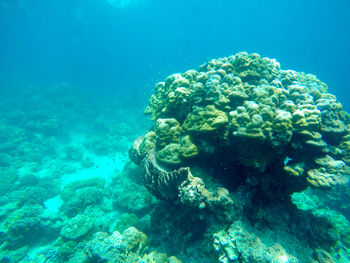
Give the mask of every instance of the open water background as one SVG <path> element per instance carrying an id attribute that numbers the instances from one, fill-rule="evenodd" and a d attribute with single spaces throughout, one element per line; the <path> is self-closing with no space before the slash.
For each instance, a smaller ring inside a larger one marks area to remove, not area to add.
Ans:
<path id="1" fill-rule="evenodd" d="M 64 81 L 90 92 L 93 96 L 112 91 L 118 94 L 126 93 L 131 97 L 141 96 L 146 103 L 155 83 L 162 80 L 169 74 L 197 67 L 208 59 L 232 55 L 240 51 L 256 52 L 264 56 L 277 59 L 284 69 L 291 69 L 316 74 L 320 79 L 328 84 L 331 93 L 335 93 L 346 108 L 350 108 L 348 87 L 349 83 L 350 54 L 348 49 L 350 45 L 350 3 L 345 0 L 332 1 L 322 0 L 270 0 L 266 1 L 252 0 L 243 1 L 225 0 L 179 0 L 175 1 L 159 0 L 69 0 L 54 1 L 33 0 L 1 0 L 0 5 L 0 33 L 1 39 L 0 58 L 0 81 L 1 89 L 16 89 L 29 85 L 42 86 L 53 85 Z"/>

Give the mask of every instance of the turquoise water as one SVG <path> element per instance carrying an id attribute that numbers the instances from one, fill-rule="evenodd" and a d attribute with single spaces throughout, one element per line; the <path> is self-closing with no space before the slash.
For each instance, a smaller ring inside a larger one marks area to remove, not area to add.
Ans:
<path id="1" fill-rule="evenodd" d="M 349 192 L 350 129 L 348 80 L 350 64 L 350 10 L 348 1 L 241 1 L 181 0 L 177 1 L 145 0 L 97 0 L 48 1 L 38 0 L 0 0 L 0 262 L 265 262 L 350 262 L 350 222 Z M 236 54 L 243 51 L 279 61 L 281 71 L 268 71 L 277 65 L 254 56 L 244 59 L 255 62 L 240 65 Z M 136 138 L 146 134 L 142 147 L 152 150 L 134 159 L 128 153 Z M 175 172 L 182 167 L 189 167 L 193 176 L 201 178 L 206 187 L 183 178 Z M 284 69 L 315 74 L 317 79 L 310 77 Z M 147 171 L 154 158 L 160 166 Z M 317 78 L 328 85 L 327 92 Z M 222 83 L 231 83 L 227 91 Z M 144 114 L 145 108 L 153 119 Z"/>

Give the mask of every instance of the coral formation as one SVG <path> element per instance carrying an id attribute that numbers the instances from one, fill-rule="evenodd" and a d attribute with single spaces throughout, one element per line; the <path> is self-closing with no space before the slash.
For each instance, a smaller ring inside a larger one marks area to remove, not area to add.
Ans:
<path id="1" fill-rule="evenodd" d="M 0 194 L 0 262 L 30 262 L 34 263 L 45 262 L 77 262 L 78 256 L 73 258 L 77 251 L 81 251 L 85 243 L 89 241 L 94 233 L 100 231 L 112 233 L 114 227 L 123 232 L 128 226 L 145 227 L 148 221 L 139 214 L 126 222 L 119 218 L 121 213 L 142 212 L 142 216 L 152 208 L 147 201 L 155 199 L 138 182 L 138 196 L 132 199 L 135 185 L 129 177 L 138 177 L 128 170 L 122 174 L 126 178 L 122 186 L 129 186 L 128 192 L 116 187 L 120 181 L 112 181 L 112 170 L 122 170 L 125 161 L 127 148 L 139 130 L 144 130 L 147 122 L 138 117 L 142 117 L 142 109 L 127 108 L 124 102 L 111 97 L 107 108 L 105 99 L 99 107 L 99 100 L 90 100 L 77 88 L 64 83 L 53 87 L 18 87 L 14 93 L 0 96 Z M 123 202 L 125 210 L 113 207 L 114 201 Z M 113 199 L 113 192 L 117 196 L 116 190 L 121 190 L 117 198 Z"/>
<path id="2" fill-rule="evenodd" d="M 246 193 L 246 210 L 253 209 L 254 205 L 251 200 L 256 200 L 254 204 L 293 202 L 302 213 L 322 221 L 331 210 L 322 210 L 323 205 L 316 198 L 302 193 L 306 188 L 329 190 L 336 187 L 346 187 L 349 180 L 349 154 L 350 118 L 335 97 L 327 92 L 327 85 L 310 74 L 282 69 L 276 60 L 260 57 L 260 55 L 242 52 L 233 56 L 212 60 L 195 70 L 190 70 L 180 74 L 173 74 L 155 86 L 155 90 L 145 111 L 155 123 L 155 128 L 136 140 L 129 152 L 131 160 L 141 167 L 145 187 L 154 195 L 160 199 L 170 201 L 173 205 L 182 204 L 183 209 L 192 209 L 192 213 L 210 218 L 210 214 L 215 214 L 219 222 L 230 225 L 235 217 L 235 200 L 233 196 L 242 193 Z M 216 235 L 218 250 L 222 251 L 220 262 L 262 262 L 262 258 L 267 262 L 300 262 L 300 255 L 289 255 L 281 245 L 267 246 L 258 241 L 253 242 L 258 247 L 244 248 L 244 244 L 259 239 L 237 230 L 237 235 L 221 234 Z M 346 240 L 339 233 L 347 228 L 345 223 L 335 223 L 333 228 L 338 237 L 333 239 L 331 247 L 339 240 L 346 244 Z M 264 208 L 257 210 L 251 220 L 265 222 Z M 321 253 L 315 252 L 315 261 L 326 253 L 336 254 L 328 249 Z M 316 233 L 312 242 L 319 244 L 320 236 Z M 342 213 L 337 213 L 335 217 L 344 222 Z M 247 240 L 239 241 L 239 236 L 247 236 Z M 307 257 L 312 258 L 311 252 Z"/>
<path id="3" fill-rule="evenodd" d="M 149 194 L 145 188 L 131 180 L 126 177 L 126 178 L 119 177 L 115 177 L 113 181 L 117 187 L 114 187 L 113 192 L 112 198 L 114 207 L 122 211 L 127 211 L 132 212 L 139 215 L 143 215 L 151 210 L 151 205 L 153 200 L 153 196 Z"/>
<path id="4" fill-rule="evenodd" d="M 288 262 L 295 263 L 299 262 L 294 256 L 287 253 L 280 244 L 276 243 L 269 247 L 264 244 L 264 242 L 255 235 L 249 232 L 240 224 L 233 224 L 227 232 L 224 231 L 214 234 L 214 247 L 218 254 L 219 255 L 218 262 L 224 263 L 229 262 L 250 262 L 254 263 L 265 262 Z"/>
<path id="5" fill-rule="evenodd" d="M 173 256 L 168 258 L 167 255 L 153 251 L 147 254 L 148 250 L 147 236 L 133 227 L 126 229 L 122 234 L 117 231 L 113 232 L 110 236 L 108 233 L 100 232 L 95 233 L 93 239 L 86 243 L 82 251 L 78 251 L 69 262 L 89 262 L 93 260 L 97 262 L 113 262 L 117 263 L 126 262 L 133 262 L 166 263 L 166 262 L 181 263 L 182 262 Z"/>
<path id="6" fill-rule="evenodd" d="M 1 180 L 0 189 L 0 195 L 4 195 L 8 192 L 14 189 L 14 187 L 13 183 L 17 180 L 18 176 L 18 174 L 15 169 L 13 169 L 6 167 L 0 167 L 0 177 L 2 181 Z"/>
<path id="7" fill-rule="evenodd" d="M 113 97 L 101 99 L 99 108 L 97 99 L 84 101 L 75 88 L 65 84 L 50 88 L 38 89 L 30 87 L 15 97 L 0 97 L 0 262 L 66 262 L 70 263 L 87 262 L 211 263 L 216 262 L 284 262 L 316 263 L 327 262 L 350 262 L 350 207 L 349 202 L 350 118 L 335 97 L 327 92 L 327 86 L 313 75 L 282 69 L 275 60 L 241 52 L 231 57 L 211 60 L 197 69 L 171 75 L 157 85 L 146 111 L 153 121 L 153 127 L 141 117 L 142 110 L 126 104 L 123 99 Z M 136 140 L 128 153 L 135 165 L 127 161 L 126 148 L 142 132 L 146 133 Z M 127 94 L 134 101 L 136 94 Z"/>
<path id="8" fill-rule="evenodd" d="M 263 176 L 266 168 L 284 160 L 276 156 L 288 157 L 292 160 L 284 165 L 284 172 L 300 177 L 306 177 L 308 182 L 316 187 L 326 187 L 347 182 L 345 158 L 340 149 L 335 153 L 330 152 L 329 148 L 346 148 L 346 136 L 350 133 L 347 128 L 348 122 L 340 104 L 333 95 L 327 93 L 327 86 L 312 75 L 281 69 L 277 61 L 242 52 L 227 58 L 211 60 L 207 68 L 200 67 L 198 71 L 194 70 L 169 76 L 164 82 L 158 83 L 146 111 L 156 123 L 156 129 L 152 134 L 156 160 L 164 164 L 186 166 L 187 157 L 195 157 L 198 161 L 206 154 L 214 154 L 228 148 L 233 160 L 248 169 L 257 169 Z M 179 93 L 186 94 L 186 99 L 182 96 L 175 96 Z M 184 154 L 185 149 L 190 153 Z M 309 152 L 313 154 L 305 156 Z"/>
<path id="9" fill-rule="evenodd" d="M 68 222 L 61 230 L 60 235 L 64 238 L 70 240 L 77 240 L 85 235 L 91 230 L 93 229 L 94 225 L 94 220 L 88 214 L 84 213 L 85 214 L 79 214 L 70 220 Z"/>

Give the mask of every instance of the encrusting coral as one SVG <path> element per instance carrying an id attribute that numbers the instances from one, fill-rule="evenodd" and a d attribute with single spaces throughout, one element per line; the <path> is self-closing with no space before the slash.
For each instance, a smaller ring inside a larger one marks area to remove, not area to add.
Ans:
<path id="1" fill-rule="evenodd" d="M 195 208 L 199 211 L 207 208 L 223 222 L 232 222 L 232 212 L 234 201 L 230 192 L 240 185 L 248 186 L 254 195 L 269 201 L 283 200 L 294 193 L 301 192 L 309 186 L 325 190 L 346 185 L 349 181 L 350 125 L 350 118 L 334 95 L 327 93 L 327 85 L 319 80 L 313 75 L 291 70 L 283 70 L 276 60 L 242 52 L 233 56 L 212 60 L 195 70 L 190 70 L 180 74 L 173 74 L 155 86 L 155 90 L 145 111 L 155 123 L 155 129 L 138 138 L 129 152 L 130 158 L 141 168 L 146 188 L 156 197 Z M 312 199 L 294 194 L 293 199 L 301 208 L 300 199 L 309 201 L 301 210 L 308 211 L 313 209 Z M 206 175 L 192 171 L 195 166 L 207 171 Z M 264 248 L 265 252 L 274 249 Z M 298 262 L 294 259 L 287 262 Z"/>

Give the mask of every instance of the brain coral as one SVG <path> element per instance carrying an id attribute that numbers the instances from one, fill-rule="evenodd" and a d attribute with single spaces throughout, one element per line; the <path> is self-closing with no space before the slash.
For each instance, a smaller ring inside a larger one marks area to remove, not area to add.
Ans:
<path id="1" fill-rule="evenodd" d="M 183 167 L 202 166 L 211 168 L 211 177 L 221 180 L 223 186 L 234 178 L 241 178 L 240 182 L 255 185 L 263 194 L 271 199 L 276 198 L 278 194 L 289 195 L 294 192 L 303 190 L 309 185 L 313 187 L 326 189 L 348 183 L 349 173 L 350 118 L 334 95 L 327 93 L 327 85 L 313 75 L 291 70 L 282 70 L 277 60 L 259 57 L 261 55 L 242 52 L 229 57 L 214 59 L 194 70 L 190 70 L 180 74 L 173 74 L 155 86 L 155 90 L 145 111 L 155 122 L 155 129 L 137 140 L 130 152 L 132 159 L 143 168 L 147 188 L 154 194 L 163 198 L 167 196 L 192 197 L 196 193 L 202 194 L 199 186 L 187 187 L 190 177 L 180 172 Z M 202 196 L 199 203 L 207 199 Z M 189 193 L 183 193 L 184 189 L 188 189 Z"/>

